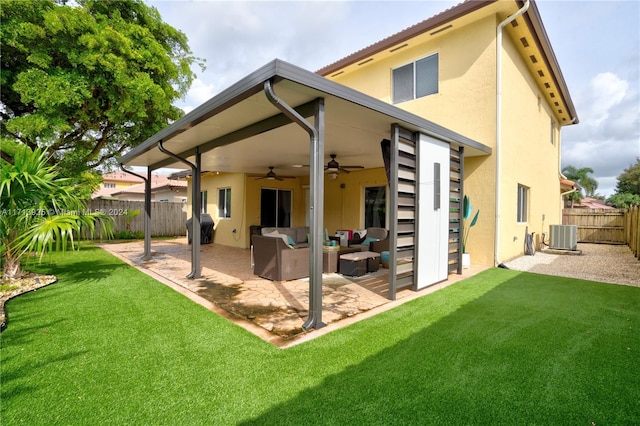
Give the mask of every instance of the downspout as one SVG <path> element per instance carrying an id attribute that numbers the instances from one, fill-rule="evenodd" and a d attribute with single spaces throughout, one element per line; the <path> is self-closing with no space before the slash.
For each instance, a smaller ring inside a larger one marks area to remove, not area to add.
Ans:
<path id="1" fill-rule="evenodd" d="M 501 198 L 501 140 L 502 82 L 502 35 L 504 27 L 526 12 L 530 5 L 530 0 L 526 0 L 523 7 L 500 23 L 497 28 L 496 39 L 496 174 L 495 191 L 496 195 L 495 210 L 495 230 L 494 253 L 494 262 L 498 267 L 507 268 L 501 263 L 499 250 L 500 248 L 500 220 Z"/>
<path id="2" fill-rule="evenodd" d="M 316 100 L 315 108 L 314 125 L 311 124 L 275 94 L 272 81 L 268 80 L 264 82 L 264 92 L 269 101 L 286 116 L 309 133 L 310 141 L 310 186 L 311 190 L 310 239 L 309 262 L 310 268 L 309 291 L 309 315 L 302 327 L 306 330 L 313 328 L 321 328 L 325 326 L 322 320 L 322 267 L 323 215 L 324 183 L 323 177 L 324 143 L 324 100 L 320 98 Z"/>
<path id="3" fill-rule="evenodd" d="M 124 165 L 120 162 L 120 169 L 124 172 L 143 179 L 145 186 L 145 193 L 144 206 L 145 212 L 143 229 L 144 231 L 144 250 L 142 259 L 146 261 L 151 260 L 151 244 L 150 240 L 151 236 L 151 225 L 150 227 L 151 219 L 151 170 L 148 169 L 146 178 L 141 175 L 125 169 Z"/>
<path id="4" fill-rule="evenodd" d="M 558 125 L 558 167 L 559 173 L 562 179 L 569 179 L 562 173 L 561 160 L 561 127 L 562 126 Z M 575 185 L 573 189 L 563 193 L 561 193 L 562 204 L 564 207 L 564 196 L 574 192 L 578 191 L 579 187 L 578 185 L 574 183 Z M 578 117 L 574 117 L 567 125 L 574 124 Z M 572 209 L 573 207 L 573 201 L 572 203 Z"/>
<path id="5" fill-rule="evenodd" d="M 159 140 L 157 144 L 158 148 L 161 152 L 178 161 L 183 163 L 191 168 L 192 172 L 192 230 L 191 228 L 192 241 L 191 272 L 185 277 L 190 278 L 201 278 L 200 255 L 201 227 L 200 216 L 201 212 L 200 183 L 200 153 L 197 149 L 196 156 L 196 165 L 167 150 L 163 145 L 163 141 Z"/>

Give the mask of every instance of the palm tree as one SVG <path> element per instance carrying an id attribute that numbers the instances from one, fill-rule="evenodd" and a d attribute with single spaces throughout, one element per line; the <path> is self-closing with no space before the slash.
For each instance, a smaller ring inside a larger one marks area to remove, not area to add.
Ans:
<path id="1" fill-rule="evenodd" d="M 113 234 L 112 218 L 104 214 L 87 212 L 83 201 L 73 193 L 68 179 L 58 177 L 56 167 L 49 164 L 47 154 L 39 149 L 33 151 L 25 147 L 15 153 L 12 164 L 0 158 L 0 251 L 3 262 L 3 279 L 19 278 L 22 274 L 21 261 L 28 253 L 36 253 L 41 260 L 45 252 L 55 249 L 65 249 L 69 242 L 74 249 L 74 236 L 78 235 L 84 230 L 94 233 L 96 229 L 96 224 L 100 224 L 100 232 L 109 237 Z"/>
<path id="2" fill-rule="evenodd" d="M 585 196 L 594 196 L 598 186 L 597 180 L 588 175 L 595 172 L 593 169 L 589 167 L 577 168 L 570 165 L 563 168 L 562 172 L 568 179 L 578 183 L 582 190 L 569 194 L 569 200 L 579 202 Z M 584 190 L 584 194 L 580 191 Z"/>

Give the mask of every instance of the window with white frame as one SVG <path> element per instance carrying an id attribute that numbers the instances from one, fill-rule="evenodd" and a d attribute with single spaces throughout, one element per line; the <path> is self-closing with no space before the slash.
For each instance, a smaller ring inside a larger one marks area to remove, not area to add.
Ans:
<path id="1" fill-rule="evenodd" d="M 207 213 L 207 191 L 201 191 L 201 213 Z"/>
<path id="2" fill-rule="evenodd" d="M 220 188 L 218 191 L 218 218 L 231 218 L 231 188 Z"/>
<path id="3" fill-rule="evenodd" d="M 116 188 L 116 184 L 114 183 L 104 183 L 104 188 Z"/>
<path id="4" fill-rule="evenodd" d="M 556 128 L 555 124 L 553 120 L 550 120 L 550 141 L 552 145 L 555 145 L 555 132 Z"/>
<path id="5" fill-rule="evenodd" d="M 523 185 L 518 184 L 517 203 L 517 223 L 524 223 L 528 221 L 529 192 L 529 188 Z"/>
<path id="6" fill-rule="evenodd" d="M 438 81 L 439 55 L 436 53 L 411 63 L 392 70 L 392 79 L 393 103 L 395 104 L 438 93 Z"/>

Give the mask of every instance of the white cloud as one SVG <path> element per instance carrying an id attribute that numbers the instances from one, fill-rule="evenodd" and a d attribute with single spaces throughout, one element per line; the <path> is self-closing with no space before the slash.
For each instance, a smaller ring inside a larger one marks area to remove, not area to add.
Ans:
<path id="1" fill-rule="evenodd" d="M 182 109 L 187 113 L 208 100 L 215 95 L 216 91 L 214 84 L 206 83 L 202 78 L 196 78 L 193 82 L 186 96 L 187 105 L 183 106 Z"/>
<path id="2" fill-rule="evenodd" d="M 579 116 L 581 117 L 579 125 L 566 127 L 563 132 L 562 166 L 571 165 L 575 167 L 591 167 L 594 171 L 593 176 L 599 183 L 598 192 L 608 196 L 615 192 L 616 178 L 636 157 L 640 156 L 640 101 L 636 87 L 615 73 L 609 71 L 596 74 L 574 97 Z"/>
<path id="3" fill-rule="evenodd" d="M 589 104 L 591 108 L 587 113 L 589 120 L 588 124 L 591 126 L 599 126 L 609 118 L 611 109 L 623 100 L 629 87 L 629 83 L 619 78 L 616 74 L 609 72 L 597 74 L 591 81 L 590 86 L 593 101 Z"/>

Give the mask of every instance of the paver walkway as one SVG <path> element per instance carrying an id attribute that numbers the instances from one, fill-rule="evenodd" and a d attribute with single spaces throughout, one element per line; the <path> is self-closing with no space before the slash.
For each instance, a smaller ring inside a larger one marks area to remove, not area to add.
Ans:
<path id="1" fill-rule="evenodd" d="M 309 278 L 284 282 L 276 282 L 260 278 L 252 273 L 250 250 L 212 244 L 201 245 L 202 279 L 186 279 L 190 271 L 191 248 L 184 237 L 152 242 L 152 261 L 142 261 L 143 242 L 103 243 L 101 247 L 184 294 L 201 304 L 223 315 L 263 338 L 281 346 L 318 335 L 431 292 L 485 269 L 480 267 L 468 270 L 462 275 L 451 275 L 448 281 L 418 292 L 407 289 L 398 292 L 396 301 L 388 300 L 388 270 L 382 268 L 378 271 L 361 277 L 346 277 L 336 273 L 323 275 L 323 321 L 329 325 L 323 329 L 306 332 L 301 328 L 308 315 Z"/>

